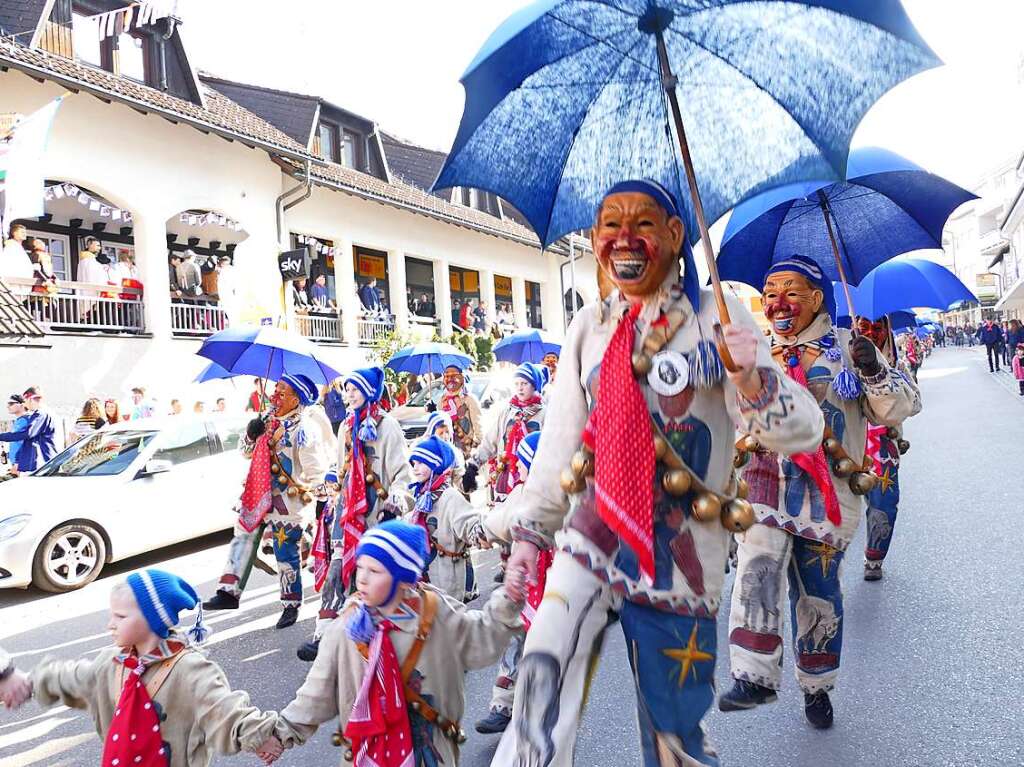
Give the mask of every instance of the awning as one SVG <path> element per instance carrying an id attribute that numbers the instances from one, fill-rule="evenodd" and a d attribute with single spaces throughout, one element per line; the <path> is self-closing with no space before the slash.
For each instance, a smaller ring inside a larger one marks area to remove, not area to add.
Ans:
<path id="1" fill-rule="evenodd" d="M 1019 309 L 1024 308 L 1024 276 L 1016 281 L 1012 287 L 1004 293 L 1000 299 L 995 305 L 995 310 L 1014 309 Z"/>

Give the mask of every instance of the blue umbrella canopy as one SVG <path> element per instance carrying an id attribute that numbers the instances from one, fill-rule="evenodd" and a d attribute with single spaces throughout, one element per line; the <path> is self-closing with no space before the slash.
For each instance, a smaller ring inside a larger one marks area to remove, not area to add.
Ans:
<path id="1" fill-rule="evenodd" d="M 197 376 L 194 380 L 195 383 L 201 383 L 212 380 L 219 380 L 233 378 L 236 375 L 215 362 L 210 362 Z"/>
<path id="2" fill-rule="evenodd" d="M 672 192 L 682 207 L 691 243 L 699 237 L 696 210 L 683 173 L 658 51 L 660 39 L 676 84 L 669 93 L 678 100 L 706 218 L 712 222 L 744 198 L 774 186 L 811 179 L 844 179 L 850 139 L 865 113 L 877 99 L 902 80 L 940 63 L 914 28 L 898 0 L 616 0 L 540 0 L 514 14 L 492 34 L 462 76 L 467 99 L 460 128 L 434 188 L 465 186 L 492 191 L 519 208 L 545 246 L 570 231 L 591 227 L 599 200 L 614 183 L 628 179 L 653 178 Z"/>
<path id="3" fill-rule="evenodd" d="M 888 313 L 913 307 L 928 307 L 943 310 L 960 301 L 976 301 L 974 294 L 949 270 L 933 261 L 915 258 L 898 258 L 886 262 L 869 273 L 858 286 L 855 307 L 860 314 L 875 318 Z"/>
<path id="4" fill-rule="evenodd" d="M 318 384 L 325 385 L 340 377 L 340 373 L 319 359 L 319 350 L 312 342 L 291 332 L 272 326 L 241 326 L 223 330 L 206 339 L 197 354 L 218 364 L 233 376 L 246 375 L 265 378 L 276 381 L 286 374 L 305 374 Z"/>
<path id="5" fill-rule="evenodd" d="M 915 250 L 941 248 L 942 229 L 954 210 L 977 196 L 885 149 L 863 148 L 850 153 L 847 181 L 835 183 L 821 181 L 792 184 L 760 194 L 735 208 L 726 227 L 718 261 L 721 277 L 760 287 L 771 264 L 798 253 L 815 259 L 832 280 L 841 279 L 831 242 L 834 235 L 845 275 L 850 284 L 859 284 L 871 270 L 898 255 Z M 831 236 L 825 215 L 827 209 L 832 231 Z M 855 298 L 855 310 L 863 313 Z"/>
<path id="6" fill-rule="evenodd" d="M 555 342 L 543 331 L 534 329 L 515 333 L 500 340 L 493 349 L 496 360 L 518 364 L 529 362 L 540 363 L 544 356 L 550 353 L 560 354 L 561 345 Z"/>
<path id="7" fill-rule="evenodd" d="M 402 349 L 395 353 L 385 366 L 397 372 L 413 373 L 418 375 L 429 373 L 441 373 L 448 367 L 454 366 L 463 371 L 474 363 L 472 358 L 453 345 L 433 342 L 412 345 Z"/>

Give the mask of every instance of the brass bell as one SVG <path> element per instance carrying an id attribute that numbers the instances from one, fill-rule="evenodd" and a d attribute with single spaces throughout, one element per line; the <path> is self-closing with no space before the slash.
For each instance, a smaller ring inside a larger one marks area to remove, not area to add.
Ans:
<path id="1" fill-rule="evenodd" d="M 313 495 L 309 492 L 304 492 L 302 495 L 302 499 L 303 503 L 308 504 L 313 501 Z"/>
<path id="2" fill-rule="evenodd" d="M 580 450 L 573 455 L 571 462 L 571 469 L 574 475 L 579 478 L 584 478 L 593 475 L 594 469 L 594 465 L 593 456 L 589 456 L 584 451 Z"/>
<path id="3" fill-rule="evenodd" d="M 872 473 L 857 471 L 852 474 L 848 481 L 849 486 L 852 492 L 857 495 L 865 495 L 871 491 L 875 486 L 877 482 L 877 478 Z"/>
<path id="4" fill-rule="evenodd" d="M 414 711 L 419 712 L 421 708 L 421 705 L 419 701 L 413 701 L 410 705 L 412 706 L 411 707 Z"/>
<path id="5" fill-rule="evenodd" d="M 585 486 L 585 482 L 583 478 L 579 478 L 575 476 L 570 468 L 567 468 L 562 471 L 560 478 L 561 489 L 568 494 L 575 494 L 581 492 Z"/>
<path id="6" fill-rule="evenodd" d="M 296 497 L 299 493 L 298 487 L 293 486 L 289 486 L 286 491 L 288 496 L 292 497 Z"/>
<path id="7" fill-rule="evenodd" d="M 279 464 L 275 462 L 276 463 L 272 463 L 270 469 L 271 473 L 277 475 L 280 471 L 280 466 Z"/>
<path id="8" fill-rule="evenodd" d="M 459 745 L 461 745 L 465 743 L 467 739 L 466 733 L 461 728 L 458 730 L 458 734 L 456 740 Z"/>
<path id="9" fill-rule="evenodd" d="M 853 473 L 858 468 L 855 462 L 849 458 L 841 458 L 833 463 L 832 468 L 835 475 L 839 477 L 846 477 Z"/>
<path id="10" fill-rule="evenodd" d="M 336 731 L 337 732 L 332 733 L 331 739 L 332 743 L 335 747 L 340 747 L 346 742 L 341 733 Z"/>
<path id="11" fill-rule="evenodd" d="M 692 485 L 692 479 L 691 475 L 688 471 L 680 469 L 673 469 L 665 472 L 662 477 L 662 486 L 667 493 L 676 496 L 681 496 L 686 494 L 690 489 Z"/>
<path id="12" fill-rule="evenodd" d="M 755 452 L 760 449 L 760 444 L 756 438 L 751 435 L 746 435 L 740 442 L 740 446 L 742 450 L 748 453 Z"/>
<path id="13" fill-rule="evenodd" d="M 826 453 L 830 455 L 834 455 L 842 448 L 841 443 L 835 437 L 827 437 L 823 443 L 823 447 Z"/>
<path id="14" fill-rule="evenodd" d="M 378 498 L 383 499 L 387 497 L 388 493 L 386 489 L 382 486 L 376 488 L 376 493 Z"/>
<path id="15" fill-rule="evenodd" d="M 750 453 L 743 451 L 739 451 L 734 455 L 733 462 L 734 468 L 739 469 L 745 466 L 750 460 Z"/>
<path id="16" fill-rule="evenodd" d="M 739 498 L 732 501 L 721 513 L 721 524 L 728 530 L 735 533 L 743 532 L 751 527 L 756 520 L 754 510 L 752 504 L 743 499 Z"/>
<path id="17" fill-rule="evenodd" d="M 353 762 L 354 756 L 352 749 L 347 749 L 344 755 L 345 760 L 349 762 Z"/>
<path id="18" fill-rule="evenodd" d="M 365 478 L 365 482 L 367 486 L 373 486 L 377 482 L 377 478 L 375 474 L 371 471 L 366 474 Z"/>
<path id="19" fill-rule="evenodd" d="M 702 493 L 693 501 L 692 508 L 693 516 L 699 521 L 704 522 L 708 522 L 717 518 L 721 511 L 721 502 L 717 496 L 711 493 Z"/>
<path id="20" fill-rule="evenodd" d="M 632 355 L 632 365 L 634 373 L 638 376 L 645 376 L 650 373 L 653 364 L 650 356 L 644 353 L 637 353 Z"/>
<path id="21" fill-rule="evenodd" d="M 653 438 L 655 455 L 657 460 L 663 460 L 669 449 L 669 446 L 667 440 L 659 434 Z"/>
<path id="22" fill-rule="evenodd" d="M 737 487 L 736 494 L 739 498 L 744 499 L 748 498 L 749 490 L 749 485 L 747 481 L 741 477 L 737 481 Z"/>
<path id="23" fill-rule="evenodd" d="M 901 455 L 905 454 L 909 451 L 910 447 L 910 441 L 903 439 L 897 441 L 897 446 L 898 450 Z"/>

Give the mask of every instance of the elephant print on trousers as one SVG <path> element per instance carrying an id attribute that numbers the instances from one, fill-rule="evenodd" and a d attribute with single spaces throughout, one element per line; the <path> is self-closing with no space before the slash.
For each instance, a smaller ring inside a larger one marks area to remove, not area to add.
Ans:
<path id="1" fill-rule="evenodd" d="M 777 633 L 779 629 L 779 592 L 781 581 L 780 573 L 781 563 L 768 555 L 758 555 L 752 559 L 749 566 L 743 575 L 740 594 L 744 610 L 744 622 L 749 629 L 766 633 Z M 757 624 L 759 618 L 761 622 L 760 628 Z"/>

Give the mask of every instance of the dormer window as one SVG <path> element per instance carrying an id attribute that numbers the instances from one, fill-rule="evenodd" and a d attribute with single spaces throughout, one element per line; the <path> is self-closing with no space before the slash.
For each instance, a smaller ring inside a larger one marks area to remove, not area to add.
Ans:
<path id="1" fill-rule="evenodd" d="M 136 32 L 133 27 L 130 31 L 121 31 L 120 21 L 116 21 L 115 34 L 105 36 L 101 34 L 101 17 L 74 10 L 71 14 L 71 51 L 64 51 L 58 43 L 56 51 L 62 55 L 73 55 L 77 60 L 148 85 L 152 85 L 152 79 L 149 75 L 148 52 L 152 38 L 148 33 Z"/>
<path id="2" fill-rule="evenodd" d="M 337 125 L 321 121 L 319 125 L 318 133 L 320 154 L 325 160 L 336 163 L 340 163 L 339 138 L 339 129 Z"/>
<path id="3" fill-rule="evenodd" d="M 350 168 L 360 170 L 362 169 L 361 154 L 360 150 L 361 138 L 355 131 L 345 130 L 343 133 L 343 141 L 342 164 Z"/>

